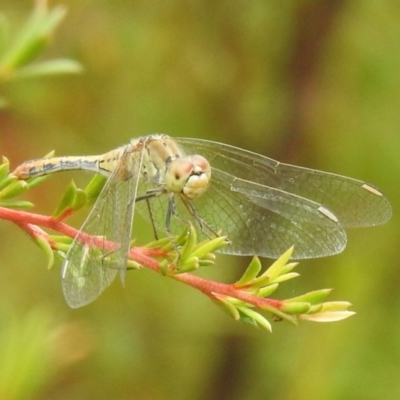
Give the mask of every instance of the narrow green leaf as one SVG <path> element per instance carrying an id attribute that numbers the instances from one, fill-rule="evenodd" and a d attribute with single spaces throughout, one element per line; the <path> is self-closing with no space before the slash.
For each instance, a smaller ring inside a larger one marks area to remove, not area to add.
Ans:
<path id="1" fill-rule="evenodd" d="M 44 175 L 42 176 L 35 177 L 33 178 L 29 178 L 27 181 L 29 185 L 30 188 L 37 186 L 46 180 L 49 179 L 50 175 Z"/>
<path id="2" fill-rule="evenodd" d="M 13 182 L 17 181 L 17 178 L 11 174 L 8 174 L 4 179 L 0 181 L 0 190 L 2 190 L 13 183 Z"/>
<path id="3" fill-rule="evenodd" d="M 264 298 L 272 294 L 279 286 L 278 282 L 261 288 L 257 290 L 257 296 L 260 297 Z"/>
<path id="4" fill-rule="evenodd" d="M 238 307 L 238 309 L 240 313 L 245 315 L 255 321 L 256 325 L 258 325 L 264 328 L 270 332 L 272 333 L 272 327 L 269 321 L 263 316 L 256 311 L 255 310 L 244 307 Z"/>
<path id="5" fill-rule="evenodd" d="M 321 312 L 323 309 L 323 305 L 321 304 L 315 304 L 317 305 L 312 305 L 309 310 L 308 313 L 309 314 L 313 314 Z"/>
<path id="6" fill-rule="evenodd" d="M 290 248 L 275 261 L 263 274 L 263 276 L 269 276 L 271 281 L 272 281 L 278 276 L 282 273 L 282 270 L 289 260 L 292 254 L 294 249 L 293 246 Z"/>
<path id="7" fill-rule="evenodd" d="M 53 217 L 56 218 L 60 217 L 67 209 L 71 209 L 76 196 L 77 189 L 75 184 L 72 180 L 69 185 L 67 187 L 62 198 L 61 199 L 54 213 L 53 212 Z"/>
<path id="8" fill-rule="evenodd" d="M 6 177 L 9 173 L 9 160 L 5 157 L 3 156 L 2 160 L 2 164 L 0 166 L 0 181 L 1 181 L 6 178 Z"/>
<path id="9" fill-rule="evenodd" d="M 355 312 L 349 311 L 326 311 L 328 312 L 323 312 L 315 314 L 308 314 L 300 315 L 299 318 L 303 320 L 315 322 L 335 322 L 343 320 L 355 315 Z"/>
<path id="10" fill-rule="evenodd" d="M 197 240 L 197 236 L 196 231 L 192 224 L 190 224 L 189 227 L 188 231 L 188 235 L 185 243 L 180 251 L 180 261 L 184 262 L 185 260 L 186 259 L 192 256 L 193 250 Z"/>
<path id="11" fill-rule="evenodd" d="M 299 263 L 297 262 L 291 262 L 293 263 L 288 263 L 284 266 L 283 266 L 281 271 L 281 275 L 291 272 L 294 268 L 298 266 Z"/>
<path id="12" fill-rule="evenodd" d="M 284 305 L 279 310 L 285 313 L 292 314 L 304 314 L 309 312 L 310 308 L 311 307 L 309 303 L 303 302 L 292 302 L 286 303 L 286 301 L 284 301 Z"/>
<path id="13" fill-rule="evenodd" d="M 28 209 L 33 207 L 35 205 L 34 204 L 28 201 L 10 200 L 1 200 L 0 202 L 0 206 L 3 207 L 7 208 L 20 209 Z"/>
<path id="14" fill-rule="evenodd" d="M 293 279 L 300 276 L 300 274 L 299 273 L 291 272 L 293 273 L 289 273 L 282 275 L 279 276 L 274 279 L 274 282 L 279 283 Z"/>
<path id="15" fill-rule="evenodd" d="M 47 268 L 48 269 L 52 269 L 54 264 L 54 253 L 48 241 L 41 236 L 37 236 L 36 238 L 35 236 L 35 240 L 38 245 L 45 253 L 48 259 Z"/>
<path id="16" fill-rule="evenodd" d="M 39 5 L 36 8 L 30 18 L 25 25 L 13 45 L 0 61 L 0 69 L 3 70 L 3 75 L 11 74 L 18 68 L 34 59 L 48 44 L 50 36 L 57 25 L 64 17 L 66 13 L 66 7 L 56 6 L 48 12 L 46 8 Z"/>
<path id="17" fill-rule="evenodd" d="M 325 311 L 340 311 L 347 310 L 348 308 L 352 306 L 353 305 L 349 302 L 345 301 L 330 301 L 332 302 L 328 302 L 322 303 L 322 310 Z"/>
<path id="18" fill-rule="evenodd" d="M 168 260 L 164 259 L 159 264 L 159 269 L 161 274 L 165 276 L 167 275 L 168 271 L 169 264 Z"/>
<path id="19" fill-rule="evenodd" d="M 320 289 L 322 290 L 318 290 L 314 291 L 298 296 L 288 299 L 285 300 L 286 303 L 293 302 L 305 302 L 309 303 L 313 305 L 320 303 L 325 300 L 327 296 L 331 293 L 332 289 Z"/>
<path id="20" fill-rule="evenodd" d="M 67 236 L 59 235 L 49 235 L 49 240 L 53 241 L 51 242 L 60 243 L 68 244 L 70 245 L 73 241 L 73 239 Z"/>
<path id="21" fill-rule="evenodd" d="M 107 180 L 107 178 L 99 174 L 96 174 L 91 180 L 84 190 L 86 194 L 87 198 L 87 203 L 88 205 L 92 205 L 97 199 L 105 184 Z"/>
<path id="22" fill-rule="evenodd" d="M 271 279 L 269 275 L 267 274 L 262 274 L 261 276 L 253 280 L 252 284 L 251 285 L 252 288 L 260 288 L 265 286 L 271 283 Z M 292 272 L 294 273 L 290 273 L 282 274 L 274 278 L 273 281 L 275 283 L 279 283 L 301 276 L 297 273 Z"/>
<path id="23" fill-rule="evenodd" d="M 142 269 L 142 265 L 132 260 L 128 260 L 127 263 L 127 270 L 133 270 Z"/>
<path id="24" fill-rule="evenodd" d="M 25 192 L 29 189 L 29 186 L 27 182 L 20 180 L 16 180 L 10 184 L 0 191 L 0 199 L 6 199 L 10 198 L 15 197 Z"/>
<path id="25" fill-rule="evenodd" d="M 256 289 L 267 286 L 267 285 L 271 284 L 269 276 L 262 275 L 257 278 L 256 278 L 252 281 L 250 286 L 251 286 L 252 289 Z"/>
<path id="26" fill-rule="evenodd" d="M 191 271 L 195 270 L 199 268 L 199 261 L 198 257 L 192 257 L 194 256 L 184 259 L 179 259 L 177 264 L 178 266 L 176 273 L 182 273 Z"/>
<path id="27" fill-rule="evenodd" d="M 75 192 L 75 196 L 71 204 L 71 206 L 72 210 L 76 211 L 80 209 L 84 206 L 85 206 L 87 200 L 87 196 L 85 192 L 82 190 L 78 188 L 77 188 Z"/>
<path id="28" fill-rule="evenodd" d="M 143 247 L 151 249 L 156 248 L 161 248 L 171 243 L 171 238 L 169 237 L 165 237 L 160 239 L 159 239 L 149 243 L 146 243 Z"/>
<path id="29" fill-rule="evenodd" d="M 252 260 L 246 270 L 242 276 L 235 284 L 235 286 L 240 287 L 248 285 L 256 278 L 260 271 L 262 267 L 261 263 L 258 257 L 254 256 Z"/>
<path id="30" fill-rule="evenodd" d="M 220 236 L 202 243 L 200 246 L 195 246 L 192 254 L 200 259 L 207 258 L 209 258 L 209 254 L 219 250 L 224 247 L 228 244 L 227 240 L 225 236 Z M 212 259 L 212 254 L 211 257 Z"/>
<path id="31" fill-rule="evenodd" d="M 199 262 L 199 267 L 210 267 L 215 265 L 215 261 L 211 260 L 200 259 Z"/>
<path id="32" fill-rule="evenodd" d="M 47 35 L 52 34 L 54 29 L 59 25 L 66 15 L 67 11 L 66 7 L 62 5 L 58 5 L 49 10 L 47 15 L 41 28 L 42 34 Z"/>
<path id="33" fill-rule="evenodd" d="M 29 65 L 22 67 L 15 71 L 13 75 L 13 79 L 22 79 L 35 77 L 56 75 L 65 74 L 76 74 L 82 72 L 83 68 L 79 63 L 73 60 L 65 59 L 59 59 L 55 60 L 45 61 L 38 63 Z"/>
<path id="34" fill-rule="evenodd" d="M 170 242 L 176 251 L 178 246 L 183 246 L 187 241 L 190 234 L 190 230 L 188 226 L 185 226 L 181 233 L 177 236 L 174 237 L 169 240 L 171 240 Z"/>
<path id="35" fill-rule="evenodd" d="M 69 250 L 70 248 L 70 244 L 60 243 L 55 243 L 54 245 L 54 249 L 56 249 L 59 254 L 63 254 L 62 258 L 65 259 L 66 254 Z"/>
<path id="36" fill-rule="evenodd" d="M 215 296 L 215 302 L 219 305 L 220 305 L 223 310 L 235 320 L 240 320 L 240 314 L 238 310 L 231 302 L 224 299 L 223 296 Z"/>

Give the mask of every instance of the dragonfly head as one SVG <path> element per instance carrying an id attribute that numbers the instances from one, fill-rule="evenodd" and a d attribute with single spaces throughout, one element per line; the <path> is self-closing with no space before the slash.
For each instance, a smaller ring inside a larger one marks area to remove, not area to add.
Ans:
<path id="1" fill-rule="evenodd" d="M 200 197 L 207 189 L 211 176 L 211 168 L 209 162 L 203 157 L 199 155 L 195 155 L 193 156 L 179 157 L 172 161 L 167 168 L 165 182 L 167 190 L 171 192 L 183 194 L 187 199 L 191 200 Z"/>

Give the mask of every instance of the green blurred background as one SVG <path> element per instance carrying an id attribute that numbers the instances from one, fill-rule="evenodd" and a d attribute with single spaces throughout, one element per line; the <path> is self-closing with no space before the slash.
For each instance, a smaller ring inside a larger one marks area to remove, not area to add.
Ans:
<path id="1" fill-rule="evenodd" d="M 400 144 L 400 2 L 393 0 L 280 1 L 256 0 L 179 0 L 153 1 L 59 0 L 70 10 L 43 58 L 68 57 L 81 61 L 86 71 L 81 75 L 25 80 L 2 85 L 0 89 L 11 105 L 0 112 L 0 153 L 7 156 L 13 165 L 55 149 L 58 155 L 98 154 L 128 142 L 130 138 L 157 132 L 216 140 L 252 150 L 279 160 L 359 178 L 379 186 L 392 202 L 395 215 L 388 225 L 349 232 L 349 247 L 339 256 L 300 262 L 301 278 L 287 284 L 281 295 L 291 296 L 322 287 L 335 287 L 331 299 L 351 301 L 357 316 L 335 324 L 302 323 L 297 329 L 286 323 L 275 323 L 273 334 L 234 322 L 201 294 L 146 270 L 129 273 L 124 290 L 117 281 L 96 302 L 79 310 L 70 310 L 63 299 L 58 267 L 48 272 L 44 254 L 20 229 L 4 220 L 0 225 L 0 397 L 6 399 L 260 399 L 300 400 L 305 399 L 400 399 L 400 285 L 398 259 Z M 35 211 L 50 214 L 71 177 L 83 185 L 91 177 L 83 173 L 56 175 L 26 196 L 37 205 Z M 32 10 L 32 0 L 3 0 L 0 7 L 10 24 L 10 36 L 15 35 Z M 233 283 L 249 260 L 220 256 L 216 268 L 202 273 L 209 278 Z M 140 238 L 151 235 L 148 225 L 139 223 Z"/>

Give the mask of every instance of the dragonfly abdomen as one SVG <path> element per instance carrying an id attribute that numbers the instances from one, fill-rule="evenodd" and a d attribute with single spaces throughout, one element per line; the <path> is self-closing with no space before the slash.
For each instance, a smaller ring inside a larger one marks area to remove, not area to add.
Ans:
<path id="1" fill-rule="evenodd" d="M 120 158 L 121 150 L 117 149 L 101 156 L 68 156 L 29 160 L 17 167 L 13 174 L 20 179 L 26 179 L 38 176 L 45 175 L 57 172 L 69 170 L 85 170 L 101 174 L 107 176 L 114 170 Z"/>

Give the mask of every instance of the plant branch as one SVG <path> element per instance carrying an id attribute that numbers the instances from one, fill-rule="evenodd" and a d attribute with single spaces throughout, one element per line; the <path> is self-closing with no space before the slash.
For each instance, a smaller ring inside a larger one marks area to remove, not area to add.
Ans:
<path id="1" fill-rule="evenodd" d="M 221 235 L 198 243 L 196 229 L 189 224 L 178 237 L 167 237 L 142 247 L 131 247 L 128 253 L 128 260 L 126 268 L 144 267 L 192 287 L 206 295 L 236 320 L 262 327 L 271 331 L 271 324 L 259 311 L 271 313 L 276 319 L 284 319 L 296 325 L 300 319 L 315 321 L 337 321 L 348 317 L 355 313 L 346 310 L 351 304 L 347 302 L 323 302 L 329 293 L 329 289 L 318 290 L 291 299 L 281 300 L 269 298 L 282 282 L 300 276 L 292 271 L 297 264 L 289 263 L 293 248 L 289 250 L 263 272 L 259 259 L 255 257 L 239 280 L 233 284 L 222 283 L 198 277 L 190 273 L 201 267 L 214 265 L 215 257 L 213 253 L 228 245 L 229 241 Z M 47 256 L 49 269 L 53 266 L 55 253 L 62 253 L 66 258 L 74 240 L 80 241 L 82 248 L 98 248 L 104 259 L 97 268 L 102 268 L 103 261 L 121 245 L 112 241 L 103 236 L 94 236 L 72 227 L 63 221 L 84 206 L 92 204 L 97 198 L 105 182 L 104 178 L 95 176 L 84 190 L 77 188 L 73 182 L 69 184 L 53 216 L 47 216 L 14 208 L 31 208 L 31 203 L 13 199 L 35 186 L 41 184 L 46 177 L 37 177 L 19 181 L 16 176 L 8 173 L 9 167 L 8 160 L 4 158 L 0 170 L 0 219 L 10 221 L 29 234 L 34 241 L 42 248 Z M 43 228 L 58 233 L 53 235 L 46 232 Z M 83 250 L 82 257 L 87 253 Z M 88 262 L 83 259 L 82 263 Z"/>

